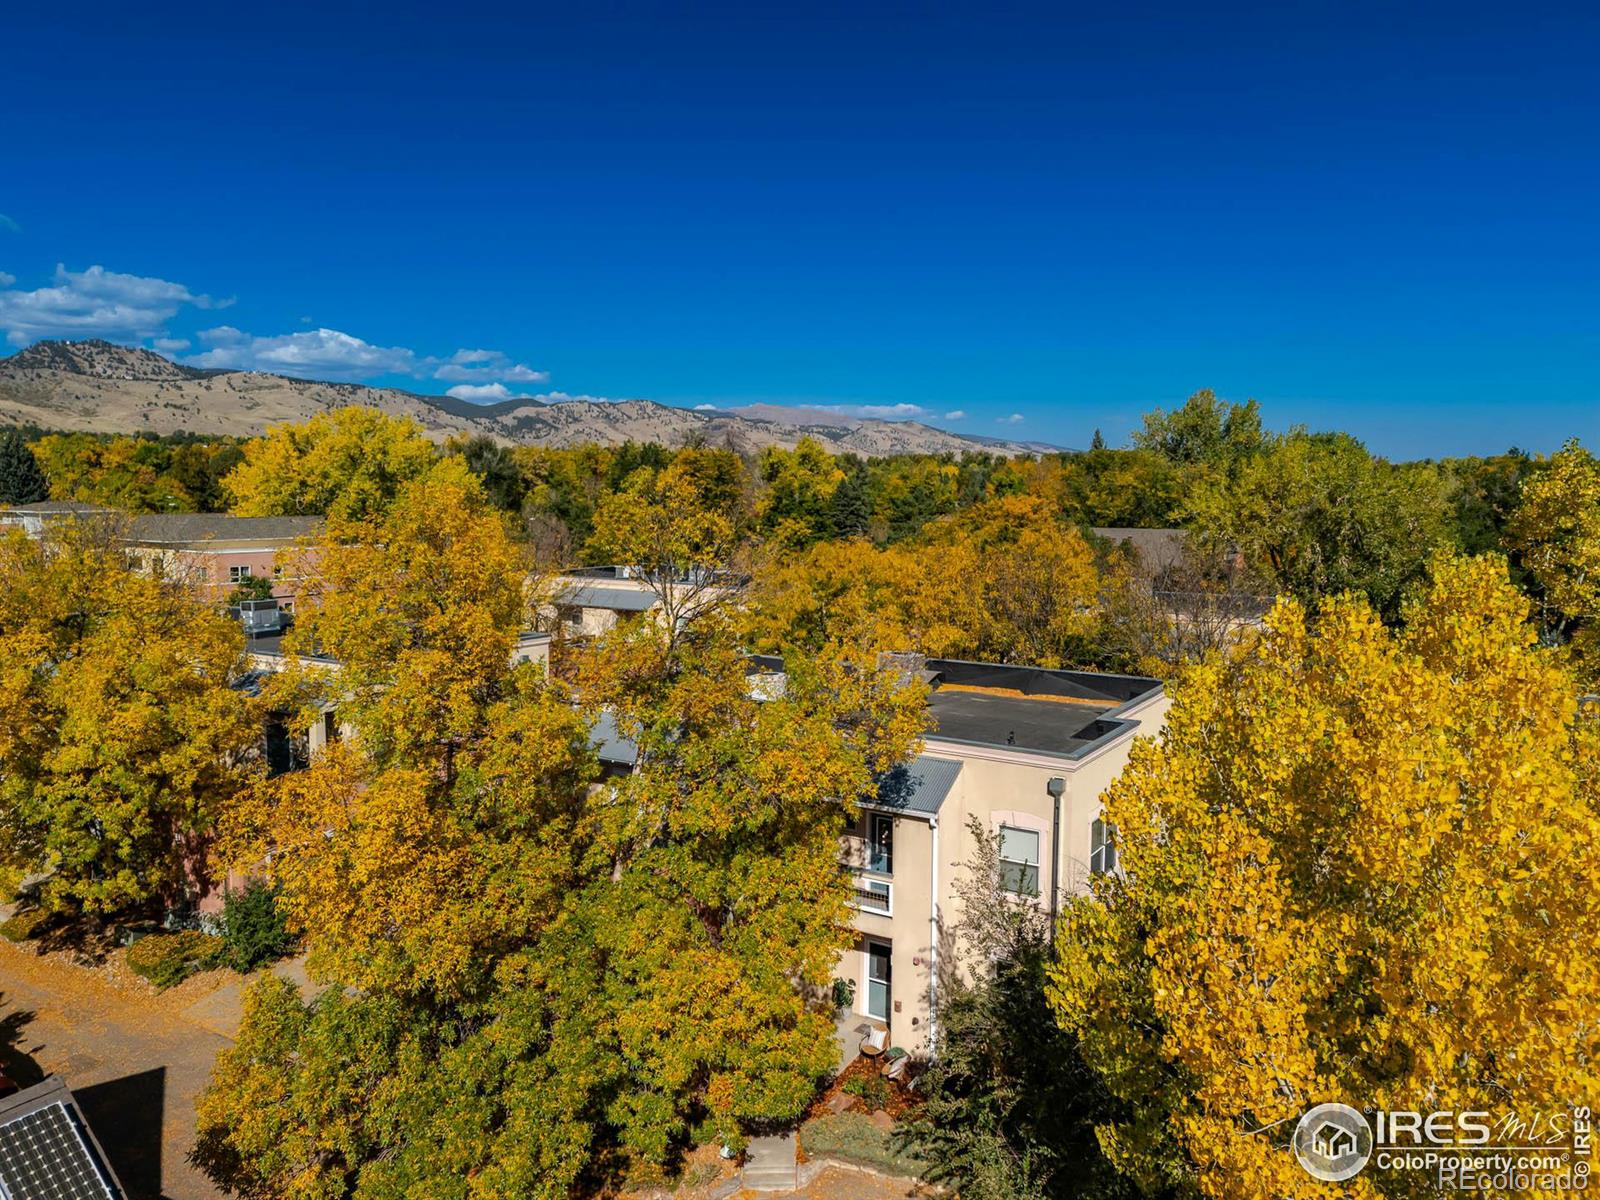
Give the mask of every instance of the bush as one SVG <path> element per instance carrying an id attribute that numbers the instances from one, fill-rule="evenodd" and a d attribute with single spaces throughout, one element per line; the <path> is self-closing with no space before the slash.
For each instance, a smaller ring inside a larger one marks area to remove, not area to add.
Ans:
<path id="1" fill-rule="evenodd" d="M 48 909 L 32 908 L 18 912 L 4 922 L 0 922 L 0 934 L 12 942 L 19 942 L 42 935 L 52 923 L 55 914 Z"/>
<path id="2" fill-rule="evenodd" d="M 801 1143 L 808 1156 L 835 1158 L 902 1176 L 919 1176 L 924 1168 L 922 1161 L 909 1153 L 895 1148 L 892 1135 L 879 1130 L 864 1114 L 847 1112 L 821 1116 L 805 1123 L 800 1132 Z"/>
<path id="3" fill-rule="evenodd" d="M 283 916 L 276 903 L 277 890 L 260 879 L 251 879 L 239 892 L 230 892 L 225 896 L 222 920 L 223 963 L 242 973 L 284 957 L 293 949 L 293 940 L 285 926 Z"/>
<path id="4" fill-rule="evenodd" d="M 853 1076 L 843 1084 L 842 1090 L 860 1098 L 869 1109 L 879 1110 L 887 1108 L 890 1097 L 890 1088 L 888 1082 L 879 1074 Z"/>
<path id="5" fill-rule="evenodd" d="M 193 929 L 174 933 L 149 935 L 133 943 L 126 952 L 126 962 L 129 968 L 161 989 L 173 986 L 195 972 L 215 965 L 222 949 L 222 939 Z"/>

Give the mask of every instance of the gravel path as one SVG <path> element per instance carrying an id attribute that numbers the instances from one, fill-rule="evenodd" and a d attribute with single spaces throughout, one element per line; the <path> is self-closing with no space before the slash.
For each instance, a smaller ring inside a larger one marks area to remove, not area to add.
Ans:
<path id="1" fill-rule="evenodd" d="M 184 995 L 155 996 L 140 981 L 119 985 L 99 971 L 77 967 L 56 956 L 40 956 L 0 939 L 0 1061 L 15 1081 L 25 1086 L 50 1073 L 60 1075 L 72 1089 L 133 1200 L 219 1200 L 221 1195 L 185 1158 L 193 1140 L 193 1102 L 209 1076 L 214 1057 L 228 1039 L 181 1016 L 182 1007 L 204 981 L 193 980 L 183 986 Z"/>

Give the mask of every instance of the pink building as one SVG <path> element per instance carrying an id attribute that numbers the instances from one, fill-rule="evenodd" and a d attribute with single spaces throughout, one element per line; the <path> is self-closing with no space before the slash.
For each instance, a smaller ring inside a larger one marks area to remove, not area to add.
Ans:
<path id="1" fill-rule="evenodd" d="M 321 525 L 321 517 L 239 517 L 226 514 L 149 514 L 135 517 L 129 522 L 126 540 L 131 552 L 149 569 L 160 569 L 169 576 L 190 578 L 210 595 L 221 599 L 247 578 L 272 580 L 272 593 L 285 611 L 291 611 L 300 575 L 299 565 Z"/>

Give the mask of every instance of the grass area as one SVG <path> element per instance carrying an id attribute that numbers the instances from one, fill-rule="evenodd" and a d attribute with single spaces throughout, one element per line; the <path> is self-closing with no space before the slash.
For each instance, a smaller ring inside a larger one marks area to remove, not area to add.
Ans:
<path id="1" fill-rule="evenodd" d="M 865 1114 L 846 1112 L 813 1118 L 802 1126 L 799 1135 L 801 1144 L 809 1158 L 829 1157 L 903 1176 L 918 1176 L 926 1165 L 913 1155 L 897 1150 L 894 1145 L 894 1134 L 879 1130 Z"/>

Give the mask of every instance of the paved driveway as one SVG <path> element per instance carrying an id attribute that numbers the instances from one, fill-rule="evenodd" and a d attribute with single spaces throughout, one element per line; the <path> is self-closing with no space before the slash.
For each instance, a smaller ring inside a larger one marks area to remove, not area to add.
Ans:
<path id="1" fill-rule="evenodd" d="M 219 1200 L 222 1194 L 185 1160 L 193 1141 L 194 1102 L 226 1037 L 181 1015 L 170 1000 L 119 988 L 97 971 L 75 967 L 54 958 L 41 958 L 0 939 L 0 1059 L 17 1082 L 26 1086 L 50 1072 L 62 1076 L 75 1095 L 133 1200 Z"/>

